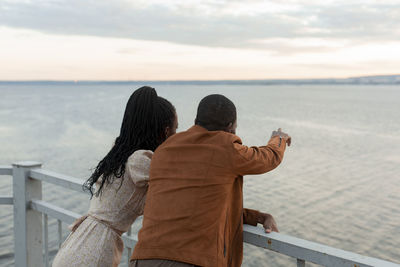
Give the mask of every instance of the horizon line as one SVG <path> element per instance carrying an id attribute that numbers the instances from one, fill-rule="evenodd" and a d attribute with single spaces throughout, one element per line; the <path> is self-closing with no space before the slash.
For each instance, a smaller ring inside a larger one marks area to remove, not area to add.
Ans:
<path id="1" fill-rule="evenodd" d="M 88 83 L 92 82 L 101 83 L 110 83 L 117 82 L 126 83 L 149 82 L 163 83 L 174 82 L 239 82 L 276 81 L 312 81 L 335 80 L 346 80 L 353 79 L 372 78 L 376 78 L 395 77 L 400 76 L 400 74 L 383 74 L 379 75 L 352 76 L 339 78 L 334 77 L 316 78 L 286 78 L 288 79 L 280 78 L 251 79 L 211 79 L 207 80 L 199 79 L 186 79 L 178 80 L 180 79 L 162 80 L 149 80 L 145 79 L 131 80 L 92 80 L 88 79 L 82 80 L 62 80 L 42 79 L 12 80 L 0 80 L 0 83 L 38 83 L 42 82 L 57 83 Z"/>

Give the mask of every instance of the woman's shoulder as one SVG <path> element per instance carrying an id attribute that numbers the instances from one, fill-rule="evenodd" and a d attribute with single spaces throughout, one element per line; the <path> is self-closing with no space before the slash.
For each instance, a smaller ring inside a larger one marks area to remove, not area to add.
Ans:
<path id="1" fill-rule="evenodd" d="M 128 159 L 128 163 L 129 163 L 133 164 L 138 162 L 145 161 L 143 162 L 151 161 L 153 155 L 153 151 L 149 150 L 136 150 Z"/>
<path id="2" fill-rule="evenodd" d="M 127 173 L 135 184 L 146 181 L 148 180 L 150 165 L 153 152 L 149 150 L 137 150 L 129 157 L 126 166 Z"/>

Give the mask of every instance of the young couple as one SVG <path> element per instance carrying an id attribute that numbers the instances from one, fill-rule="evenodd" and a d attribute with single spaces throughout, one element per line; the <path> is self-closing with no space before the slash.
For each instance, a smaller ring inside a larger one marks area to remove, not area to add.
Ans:
<path id="1" fill-rule="evenodd" d="M 263 224 L 266 232 L 278 231 L 274 218 L 269 214 L 243 208 L 242 188 L 244 175 L 265 173 L 277 167 L 282 160 L 286 145 L 290 145 L 291 138 L 279 129 L 273 133 L 267 145 L 258 147 L 248 147 L 243 145 L 239 137 L 235 135 L 236 125 L 236 107 L 230 100 L 221 95 L 210 95 L 202 99 L 198 107 L 194 126 L 186 131 L 176 134 L 178 123 L 175 107 L 164 98 L 157 96 L 155 89 L 148 87 L 141 87 L 132 94 L 127 104 L 119 137 L 116 138 L 114 146 L 99 164 L 84 186 L 92 195 L 88 214 L 75 222 L 72 226 L 72 232 L 63 244 L 53 262 L 53 267 L 76 266 L 118 266 L 123 249 L 121 234 L 127 231 L 136 218 L 144 213 L 143 226 L 139 233 L 139 239 L 131 259 L 130 266 L 141 267 L 154 266 L 158 267 L 193 266 L 215 267 L 222 266 L 240 266 L 242 261 L 242 235 L 243 223 L 254 225 Z"/>

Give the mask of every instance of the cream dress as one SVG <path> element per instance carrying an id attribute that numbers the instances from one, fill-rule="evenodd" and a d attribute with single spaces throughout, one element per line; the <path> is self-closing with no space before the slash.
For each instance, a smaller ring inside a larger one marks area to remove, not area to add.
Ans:
<path id="1" fill-rule="evenodd" d="M 99 266 L 103 267 L 110 266 L 118 266 L 120 261 L 123 249 L 123 242 L 120 236 L 129 229 L 138 216 L 143 215 L 144 204 L 148 186 L 148 181 L 150 164 L 153 152 L 148 150 L 138 150 L 131 155 L 127 160 L 124 178 L 121 185 L 121 179 L 117 179 L 110 185 L 104 186 L 101 196 L 92 198 L 89 210 L 87 215 L 80 218 L 71 226 L 71 233 L 62 245 L 55 258 L 52 267 Z"/>

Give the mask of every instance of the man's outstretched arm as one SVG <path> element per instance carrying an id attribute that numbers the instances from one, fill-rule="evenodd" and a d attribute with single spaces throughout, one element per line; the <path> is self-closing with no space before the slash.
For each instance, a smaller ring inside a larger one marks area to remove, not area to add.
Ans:
<path id="1" fill-rule="evenodd" d="M 258 223 L 262 224 L 265 230 L 265 232 L 269 233 L 272 231 L 279 232 L 277 225 L 272 215 L 271 215 L 267 213 L 263 213 L 256 210 L 248 209 L 243 209 L 243 223 L 255 226 L 257 226 Z"/>
<path id="2" fill-rule="evenodd" d="M 272 170 L 278 166 L 281 162 L 287 145 L 289 146 L 291 143 L 291 137 L 287 134 L 281 131 L 280 127 L 277 131 L 273 131 L 271 138 L 266 146 L 254 147 L 248 147 L 242 144 L 241 140 L 238 136 L 234 141 L 233 146 L 233 161 L 232 170 L 238 174 L 243 176 L 250 174 L 260 174 L 265 173 Z"/>

